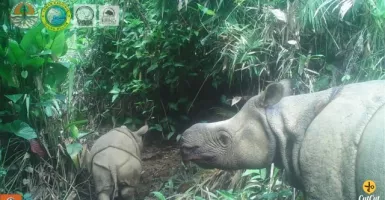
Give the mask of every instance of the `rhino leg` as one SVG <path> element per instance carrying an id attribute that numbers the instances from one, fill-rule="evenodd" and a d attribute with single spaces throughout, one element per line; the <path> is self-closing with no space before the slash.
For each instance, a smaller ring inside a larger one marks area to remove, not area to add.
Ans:
<path id="1" fill-rule="evenodd" d="M 102 191 L 102 192 L 98 194 L 98 200 L 110 200 L 110 197 L 108 192 Z"/>
<path id="2" fill-rule="evenodd" d="M 114 189 L 113 182 L 112 178 L 111 177 L 110 171 L 106 169 L 103 167 L 96 165 L 98 164 L 93 164 L 92 171 L 93 176 L 95 184 L 95 189 L 98 195 L 98 200 L 109 200 L 111 197 Z"/>
<path id="3" fill-rule="evenodd" d="M 124 200 L 135 200 L 135 188 L 127 186 L 124 186 L 120 191 L 121 198 Z"/>
<path id="4" fill-rule="evenodd" d="M 94 156 L 92 169 L 95 182 L 96 190 L 98 194 L 102 192 L 106 194 L 109 194 L 110 198 L 116 197 L 118 195 L 118 191 L 126 196 L 131 196 L 126 192 L 121 192 L 124 187 L 128 186 L 134 188 L 139 183 L 142 169 L 140 161 L 132 155 L 126 152 L 119 149 L 114 148 L 110 148 L 100 152 Z M 130 191 L 126 189 L 125 191 Z M 129 197 L 124 198 L 127 199 Z"/>
<path id="5" fill-rule="evenodd" d="M 134 198 L 135 192 L 135 187 L 139 184 L 142 168 L 140 161 L 135 158 L 131 156 L 127 162 L 121 167 L 118 169 L 119 179 L 120 194 L 123 200 L 132 200 L 136 198 Z"/>

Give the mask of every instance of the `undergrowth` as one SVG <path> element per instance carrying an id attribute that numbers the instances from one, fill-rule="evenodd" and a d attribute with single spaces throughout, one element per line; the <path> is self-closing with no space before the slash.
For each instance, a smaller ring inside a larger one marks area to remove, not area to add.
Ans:
<path id="1" fill-rule="evenodd" d="M 180 200 L 185 199 L 195 199 L 199 200 L 208 199 L 238 199 L 242 200 L 255 199 L 292 199 L 293 194 L 298 199 L 303 198 L 300 193 L 289 186 L 283 183 L 282 171 L 276 168 L 270 168 L 273 170 L 263 169 L 227 171 L 215 169 L 211 170 L 204 170 L 198 169 L 196 173 L 187 173 L 193 170 L 186 170 L 181 167 L 179 170 L 174 172 L 175 176 L 171 177 L 161 190 L 152 192 L 152 195 L 161 200 L 170 199 Z"/>

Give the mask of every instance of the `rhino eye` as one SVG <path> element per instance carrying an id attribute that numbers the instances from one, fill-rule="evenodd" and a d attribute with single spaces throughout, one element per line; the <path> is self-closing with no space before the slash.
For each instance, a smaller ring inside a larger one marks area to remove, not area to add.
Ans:
<path id="1" fill-rule="evenodd" d="M 220 133 L 219 138 L 220 143 L 224 146 L 225 146 L 230 142 L 230 138 L 225 134 L 224 133 Z"/>

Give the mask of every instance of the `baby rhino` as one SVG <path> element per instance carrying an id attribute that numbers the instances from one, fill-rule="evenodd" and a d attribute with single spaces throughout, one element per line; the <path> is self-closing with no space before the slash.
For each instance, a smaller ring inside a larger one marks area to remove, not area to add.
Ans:
<path id="1" fill-rule="evenodd" d="M 92 148 L 91 151 L 86 153 L 86 162 L 88 170 L 93 176 L 95 184 L 95 188 L 99 200 L 112 200 L 116 196 L 120 196 L 123 200 L 134 199 L 135 188 L 139 182 L 142 170 L 141 152 L 143 147 L 142 137 L 148 130 L 148 126 L 146 125 L 135 132 L 131 131 L 125 126 L 118 127 L 113 129 L 97 139 Z"/>

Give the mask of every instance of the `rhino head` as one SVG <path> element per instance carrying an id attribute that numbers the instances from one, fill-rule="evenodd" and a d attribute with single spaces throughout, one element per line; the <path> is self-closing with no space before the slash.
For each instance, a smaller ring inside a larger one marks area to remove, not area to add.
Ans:
<path id="1" fill-rule="evenodd" d="M 267 124 L 265 113 L 265 108 L 277 104 L 283 97 L 291 95 L 291 82 L 286 79 L 279 82 L 269 84 L 264 91 L 248 100 L 238 113 L 231 118 L 226 120 L 213 123 L 199 123 L 192 126 L 183 132 L 180 142 L 180 149 L 183 162 L 191 161 L 203 168 L 214 168 L 234 170 L 239 169 L 262 168 L 269 166 L 273 161 L 276 154 L 276 141 Z"/>

